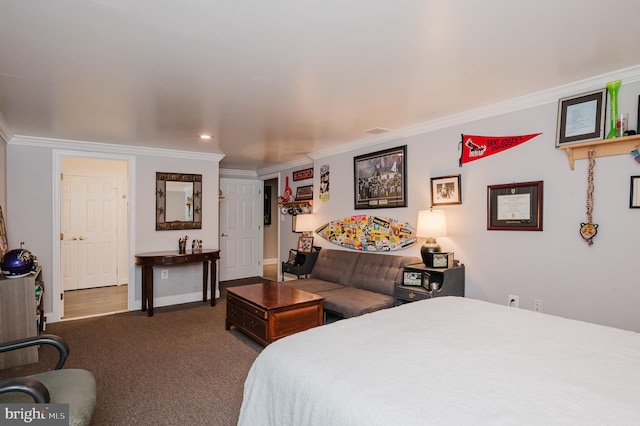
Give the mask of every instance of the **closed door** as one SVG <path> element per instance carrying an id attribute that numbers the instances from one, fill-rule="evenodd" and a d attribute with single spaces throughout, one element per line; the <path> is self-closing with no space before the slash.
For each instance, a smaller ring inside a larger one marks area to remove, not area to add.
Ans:
<path id="1" fill-rule="evenodd" d="M 104 176 L 69 176 L 65 175 L 62 182 L 63 194 L 61 249 L 62 257 L 63 285 L 65 291 L 70 290 L 117 285 L 117 178 Z"/>
<path id="2" fill-rule="evenodd" d="M 262 275 L 262 240 L 263 200 L 262 196 L 263 184 L 262 180 L 253 180 L 220 178 L 220 187 L 223 197 L 220 201 L 220 248 L 221 252 L 220 267 L 220 280 L 222 281 Z"/>

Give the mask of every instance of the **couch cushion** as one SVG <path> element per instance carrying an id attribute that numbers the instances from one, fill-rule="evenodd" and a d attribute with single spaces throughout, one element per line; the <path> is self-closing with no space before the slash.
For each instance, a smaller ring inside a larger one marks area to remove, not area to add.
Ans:
<path id="1" fill-rule="evenodd" d="M 320 294 L 325 298 L 323 307 L 326 310 L 339 314 L 345 318 L 350 318 L 394 306 L 395 300 L 393 297 L 378 293 L 350 287 L 344 287 L 344 288 L 327 291 Z"/>
<path id="2" fill-rule="evenodd" d="M 349 285 L 353 271 L 360 253 L 351 251 L 327 249 L 322 249 L 319 253 L 318 257 L 311 273 L 311 278 L 338 283 L 344 285 Z"/>
<path id="3" fill-rule="evenodd" d="M 402 282 L 402 274 L 404 265 L 414 263 L 421 262 L 420 258 L 409 256 L 401 256 L 377 254 L 363 254 L 359 257 L 350 281 L 348 285 L 352 287 L 368 290 L 387 295 L 393 296 L 394 292 L 394 286 Z"/>
<path id="4" fill-rule="evenodd" d="M 344 286 L 333 282 L 327 281 L 311 278 L 307 279 L 302 279 L 290 281 L 286 281 L 285 284 L 289 285 L 298 289 L 301 290 L 317 294 L 321 296 L 323 292 L 340 288 L 343 288 Z"/>

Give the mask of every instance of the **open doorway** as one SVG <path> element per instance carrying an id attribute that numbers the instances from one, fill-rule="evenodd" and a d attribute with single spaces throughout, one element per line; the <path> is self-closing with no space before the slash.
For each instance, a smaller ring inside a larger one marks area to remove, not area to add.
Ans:
<path id="1" fill-rule="evenodd" d="M 273 281 L 278 281 L 279 268 L 278 255 L 278 249 L 279 215 L 277 202 L 278 192 L 278 178 L 273 178 L 264 181 L 264 188 L 265 204 L 264 208 L 263 267 L 263 277 Z"/>
<path id="2" fill-rule="evenodd" d="M 65 320 L 124 311 L 128 309 L 128 230 L 128 209 L 129 165 L 127 161 L 108 159 L 66 156 L 61 158 L 60 217 L 60 267 L 63 298 L 61 318 Z"/>

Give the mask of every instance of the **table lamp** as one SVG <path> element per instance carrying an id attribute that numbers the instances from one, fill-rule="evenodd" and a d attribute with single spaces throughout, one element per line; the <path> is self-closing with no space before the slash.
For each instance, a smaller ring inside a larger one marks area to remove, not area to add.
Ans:
<path id="1" fill-rule="evenodd" d="M 429 253 L 440 252 L 441 248 L 437 243 L 436 238 L 447 236 L 446 219 L 444 210 L 436 210 L 430 209 L 428 210 L 422 210 L 418 212 L 417 231 L 417 236 L 426 238 L 424 245 L 421 248 L 421 254 L 424 264 L 429 265 L 428 259 Z"/>
<path id="2" fill-rule="evenodd" d="M 296 215 L 296 221 L 294 229 L 295 232 L 302 232 L 304 237 L 312 236 L 314 228 L 314 219 L 313 214 L 302 214 L 300 215 Z"/>

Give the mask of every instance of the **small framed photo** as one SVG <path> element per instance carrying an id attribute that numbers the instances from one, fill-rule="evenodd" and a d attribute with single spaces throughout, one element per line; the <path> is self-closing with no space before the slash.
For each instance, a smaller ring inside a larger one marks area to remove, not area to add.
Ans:
<path id="1" fill-rule="evenodd" d="M 529 182 L 487 186 L 487 230 L 493 230 L 542 231 L 543 215 L 543 181 Z"/>
<path id="2" fill-rule="evenodd" d="M 407 145 L 354 157 L 354 209 L 394 208 L 407 206 L 407 185 L 406 162 Z"/>
<path id="3" fill-rule="evenodd" d="M 576 96 L 559 99 L 558 110 L 557 133 L 556 147 L 560 147 L 573 144 L 604 139 L 606 104 L 606 88 Z"/>
<path id="4" fill-rule="evenodd" d="M 640 176 L 631 176 L 630 187 L 630 203 L 629 208 L 640 208 Z"/>
<path id="5" fill-rule="evenodd" d="M 461 194 L 461 174 L 445 176 L 431 178 L 431 202 L 432 206 L 439 205 L 447 205 L 460 204 L 462 203 Z"/>
<path id="6" fill-rule="evenodd" d="M 310 253 L 312 250 L 314 237 L 310 237 L 300 236 L 298 242 L 298 252 L 305 253 Z"/>
<path id="7" fill-rule="evenodd" d="M 308 185 L 306 186 L 302 186 L 297 188 L 296 191 L 296 201 L 301 201 L 312 200 L 313 198 L 313 185 Z"/>
<path id="8" fill-rule="evenodd" d="M 422 274 L 421 272 L 415 271 L 404 271 L 403 274 L 403 285 L 406 286 L 421 286 L 423 285 Z"/>
<path id="9" fill-rule="evenodd" d="M 293 181 L 296 181 L 309 179 L 313 178 L 314 174 L 314 169 L 312 168 L 302 169 L 304 170 L 294 171 L 293 174 Z"/>

